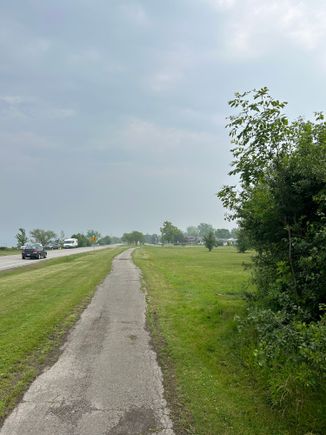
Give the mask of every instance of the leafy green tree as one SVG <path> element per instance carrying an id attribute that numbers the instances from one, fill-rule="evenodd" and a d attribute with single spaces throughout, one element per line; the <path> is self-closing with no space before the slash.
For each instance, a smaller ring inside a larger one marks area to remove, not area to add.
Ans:
<path id="1" fill-rule="evenodd" d="M 173 243 L 174 239 L 175 230 L 176 232 L 177 228 L 169 221 L 164 221 L 162 226 L 160 229 L 161 233 L 161 237 L 162 243 Z"/>
<path id="2" fill-rule="evenodd" d="M 237 248 L 238 252 L 243 253 L 250 249 L 250 242 L 248 237 L 244 229 L 240 229 L 237 233 Z"/>
<path id="3" fill-rule="evenodd" d="M 86 247 L 91 246 L 91 242 L 89 238 L 86 235 L 82 233 L 76 233 L 72 235 L 71 238 L 76 238 L 78 241 L 78 246 L 81 247 Z"/>
<path id="4" fill-rule="evenodd" d="M 305 320 L 318 319 L 322 313 L 320 305 L 326 302 L 326 271 L 324 262 L 326 246 L 321 241 L 325 239 L 326 128 L 322 114 L 317 114 L 315 122 L 307 122 L 302 119 L 290 123 L 283 111 L 286 103 L 271 98 L 266 87 L 252 93 L 236 94 L 236 98 L 230 102 L 230 106 L 240 110 L 239 114 L 231 117 L 228 125 L 234 146 L 233 151 L 234 159 L 230 175 L 237 175 L 240 180 L 240 191 L 233 186 L 225 186 L 218 195 L 231 212 L 231 218 L 238 220 L 241 229 L 258 253 L 255 261 L 256 281 L 263 281 L 263 286 L 258 286 L 270 305 L 276 308 L 283 308 L 285 299 L 279 297 L 279 293 L 285 293 L 295 306 L 301 306 L 305 313 Z M 275 293 L 275 282 L 282 282 L 282 286 Z"/>
<path id="5" fill-rule="evenodd" d="M 155 233 L 151 235 L 151 243 L 154 244 L 159 244 L 160 240 L 160 238 L 158 234 Z"/>
<path id="6" fill-rule="evenodd" d="M 216 240 L 215 236 L 214 231 L 210 231 L 210 232 L 206 234 L 203 238 L 204 242 L 206 248 L 211 252 L 214 247 L 215 245 L 216 247 Z"/>
<path id="7" fill-rule="evenodd" d="M 183 234 L 182 230 L 178 229 L 177 230 L 175 233 L 174 238 L 174 243 L 177 244 L 183 244 L 185 240 L 184 234 Z"/>
<path id="8" fill-rule="evenodd" d="M 26 244 L 28 240 L 28 238 L 26 234 L 26 232 L 24 228 L 19 228 L 19 229 L 16 235 L 17 243 L 17 247 L 20 248 Z"/>
<path id="9" fill-rule="evenodd" d="M 230 231 L 227 229 L 216 229 L 215 232 L 215 237 L 218 239 L 229 239 L 231 236 Z"/>
<path id="10" fill-rule="evenodd" d="M 217 194 L 229 211 L 229 218 L 237 221 L 240 229 L 238 240 L 244 235 L 255 250 L 253 276 L 257 290 L 248 308 L 248 315 L 240 324 L 242 331 L 255 331 L 248 340 L 256 357 L 257 365 L 263 374 L 274 405 L 293 407 L 295 419 L 303 415 L 310 419 L 312 432 L 323 432 L 320 425 L 315 427 L 325 406 L 326 388 L 326 319 L 325 315 L 326 295 L 326 123 L 322 114 L 316 113 L 314 121 L 297 120 L 290 122 L 283 111 L 287 103 L 273 99 L 265 88 L 239 94 L 228 104 L 239 112 L 229 118 L 228 126 L 233 146 L 233 158 L 231 174 L 237 176 L 237 185 L 224 186 Z M 313 405 L 308 401 L 314 399 Z"/>
<path id="11" fill-rule="evenodd" d="M 235 239 L 239 238 L 238 237 L 239 232 L 239 228 L 234 228 L 229 232 L 231 233 L 231 237 Z"/>
<path id="12" fill-rule="evenodd" d="M 103 236 L 105 237 L 101 237 L 98 241 L 99 244 L 102 245 L 110 245 L 112 242 L 112 240 L 110 236 Z"/>
<path id="13" fill-rule="evenodd" d="M 168 221 L 165 221 L 160 229 L 161 233 L 161 237 L 162 243 L 169 243 L 180 244 L 184 242 L 184 236 L 181 230 Z"/>
<path id="14" fill-rule="evenodd" d="M 54 232 L 50 230 L 34 229 L 30 231 L 31 238 L 32 238 L 34 242 L 36 242 L 40 243 L 44 246 L 45 246 L 52 240 L 50 239 L 54 239 L 57 237 L 55 232 Z"/>
<path id="15" fill-rule="evenodd" d="M 144 242 L 144 234 L 142 232 L 136 231 L 134 231 L 130 234 L 132 235 L 132 239 L 135 244 L 143 244 Z"/>
<path id="16" fill-rule="evenodd" d="M 201 223 L 197 226 L 199 236 L 203 238 L 204 237 L 210 233 L 212 231 L 214 231 L 214 229 L 212 225 L 205 223 Z"/>
<path id="17" fill-rule="evenodd" d="M 186 235 L 189 236 L 194 237 L 198 237 L 199 235 L 199 231 L 197 227 L 195 226 L 189 226 L 188 228 L 187 226 Z"/>
<path id="18" fill-rule="evenodd" d="M 122 241 L 128 244 L 132 244 L 132 238 L 131 233 L 124 233 L 121 238 Z"/>
<path id="19" fill-rule="evenodd" d="M 143 233 L 142 233 L 138 231 L 134 231 L 130 233 L 124 233 L 122 237 L 122 240 L 127 243 L 130 244 L 135 244 L 135 245 L 139 244 L 143 244 L 145 240 Z"/>
<path id="20" fill-rule="evenodd" d="M 148 234 L 144 235 L 144 242 L 150 244 L 158 244 L 159 242 L 159 236 L 156 234 Z"/>

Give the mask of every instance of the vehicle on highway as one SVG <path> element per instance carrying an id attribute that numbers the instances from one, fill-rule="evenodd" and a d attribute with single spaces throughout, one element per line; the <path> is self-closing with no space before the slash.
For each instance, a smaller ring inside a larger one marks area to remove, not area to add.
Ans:
<path id="1" fill-rule="evenodd" d="M 50 241 L 45 247 L 45 249 L 50 250 L 59 249 L 61 248 L 61 244 L 60 241 Z"/>
<path id="2" fill-rule="evenodd" d="M 29 243 L 24 245 L 24 249 L 22 251 L 22 259 L 31 258 L 39 259 L 48 257 L 47 256 L 47 252 L 43 246 L 39 243 Z"/>
<path id="3" fill-rule="evenodd" d="M 69 239 L 65 239 L 63 243 L 63 248 L 67 249 L 72 248 L 77 248 L 78 246 L 78 239 L 74 238 L 67 238 Z"/>

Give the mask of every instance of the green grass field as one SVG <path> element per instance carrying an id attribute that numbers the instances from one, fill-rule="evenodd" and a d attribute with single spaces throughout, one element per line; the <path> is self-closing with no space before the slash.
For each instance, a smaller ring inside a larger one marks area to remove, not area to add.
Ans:
<path id="1" fill-rule="evenodd" d="M 64 339 L 64 335 L 75 321 L 92 296 L 96 287 L 105 277 L 111 269 L 112 258 L 126 248 L 115 248 L 74 255 L 51 260 L 30 266 L 0 273 L 0 375 L 0 420 L 10 411 L 30 383 L 40 371 L 45 363 L 53 362 L 57 356 L 59 347 Z"/>
<path id="2" fill-rule="evenodd" d="M 12 248 L 1 248 L 0 251 L 0 256 L 13 255 L 21 254 L 21 250 Z"/>
<path id="3" fill-rule="evenodd" d="M 263 434 L 295 434 L 278 413 L 272 410 L 266 400 L 265 395 L 254 382 L 248 369 L 241 364 L 237 332 L 235 326 L 234 316 L 242 313 L 245 305 L 244 292 L 248 290 L 248 274 L 242 266 L 243 262 L 250 262 L 250 254 L 239 254 L 232 248 L 224 247 L 215 249 L 210 253 L 204 248 L 144 247 L 135 251 L 134 258 L 137 265 L 141 268 L 148 295 L 148 322 L 163 371 L 167 398 L 173 405 L 177 433 L 192 433 L 197 435 L 238 434 L 244 435 Z"/>

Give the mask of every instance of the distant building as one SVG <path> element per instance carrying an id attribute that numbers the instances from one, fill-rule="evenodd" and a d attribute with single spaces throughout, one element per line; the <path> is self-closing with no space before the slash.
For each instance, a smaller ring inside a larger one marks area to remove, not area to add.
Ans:
<path id="1" fill-rule="evenodd" d="M 235 246 L 237 243 L 237 239 L 233 238 L 224 239 L 220 238 L 218 238 L 216 239 L 220 246 Z"/>
<path id="2" fill-rule="evenodd" d="M 202 243 L 202 238 L 197 236 L 186 236 L 188 235 L 184 236 L 184 243 L 186 244 L 193 245 L 197 245 Z"/>

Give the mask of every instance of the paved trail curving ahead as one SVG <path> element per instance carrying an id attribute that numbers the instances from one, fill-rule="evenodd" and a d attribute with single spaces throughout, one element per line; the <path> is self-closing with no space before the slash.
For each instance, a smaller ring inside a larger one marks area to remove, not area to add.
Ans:
<path id="1" fill-rule="evenodd" d="M 127 250 L 114 259 L 112 271 L 99 287 L 92 301 L 69 336 L 58 361 L 36 379 L 24 396 L 22 401 L 5 422 L 0 433 L 2 435 L 118 435 L 173 434 L 172 425 L 163 395 L 161 371 L 149 343 L 150 337 L 145 328 L 145 298 L 140 289 L 140 273 L 131 260 L 131 250 Z"/>

